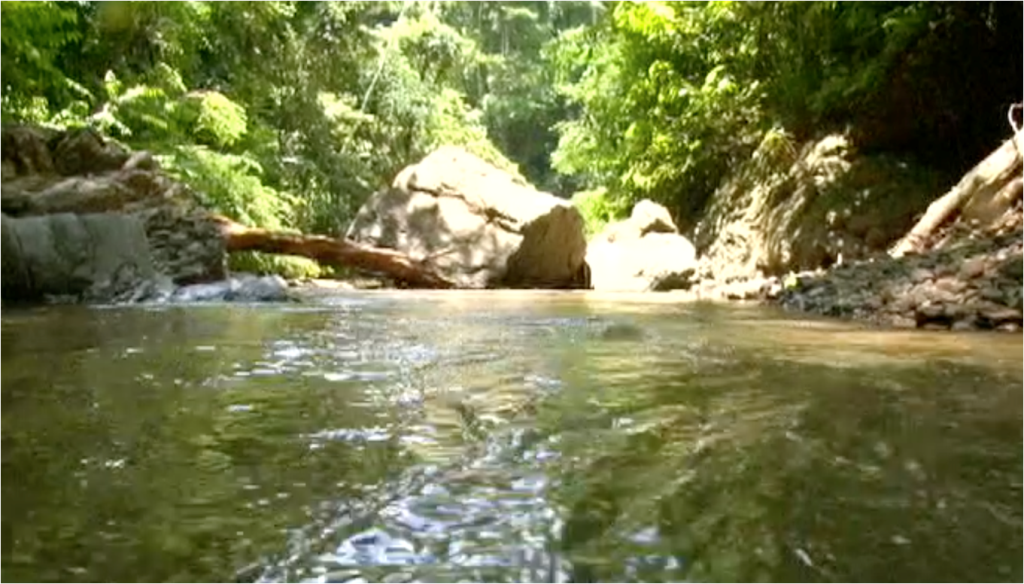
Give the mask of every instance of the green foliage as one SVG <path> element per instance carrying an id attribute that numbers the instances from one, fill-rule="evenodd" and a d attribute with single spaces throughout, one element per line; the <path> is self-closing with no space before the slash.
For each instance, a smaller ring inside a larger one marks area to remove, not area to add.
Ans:
<path id="1" fill-rule="evenodd" d="M 219 210 L 249 224 L 340 235 L 365 199 L 402 169 L 443 144 L 459 145 L 554 192 L 607 190 L 577 197 L 592 229 L 644 196 L 666 204 L 686 223 L 698 216 L 708 195 L 740 164 L 754 156 L 770 167 L 791 154 L 791 147 L 820 132 L 852 129 L 864 149 L 900 149 L 972 162 L 1004 132 L 1005 104 L 1020 99 L 1019 3 L 687 2 L 197 2 L 3 2 L 2 7 L 2 121 L 28 121 L 62 127 L 92 125 L 131 147 L 150 149 Z"/>
<path id="2" fill-rule="evenodd" d="M 759 138 L 758 131 L 763 122 L 755 106 L 762 91 L 758 83 L 743 83 L 737 77 L 736 55 L 744 53 L 742 41 L 727 52 L 723 47 L 707 46 L 709 38 L 736 40 L 740 33 L 730 7 L 713 5 L 701 10 L 688 3 L 620 4 L 597 26 L 565 32 L 549 52 L 557 70 L 559 91 L 582 109 L 582 115 L 559 124 L 560 142 L 552 160 L 559 171 L 580 175 L 589 187 L 606 186 L 630 204 L 645 197 L 677 207 L 690 200 L 697 206 L 712 191 L 729 165 L 749 153 Z"/>
<path id="3" fill-rule="evenodd" d="M 598 188 L 593 190 L 576 192 L 571 200 L 574 207 L 580 211 L 585 223 L 585 231 L 588 237 L 598 234 L 610 223 L 623 218 L 628 214 L 629 208 L 624 199 L 611 197 L 606 188 Z"/>
<path id="4" fill-rule="evenodd" d="M 232 271 L 260 274 L 276 274 L 288 279 L 320 278 L 325 272 L 316 261 L 302 257 L 280 255 L 255 252 L 237 252 L 230 255 L 228 266 Z"/>
<path id="5" fill-rule="evenodd" d="M 1002 134 L 995 116 L 979 117 L 979 103 L 995 111 L 1020 98 L 1019 7 L 987 2 L 969 6 L 938 3 L 770 2 L 649 2 L 620 3 L 591 26 L 565 31 L 546 50 L 556 76 L 557 91 L 573 105 L 574 114 L 558 124 L 559 144 L 551 159 L 558 171 L 579 177 L 586 187 L 604 186 L 630 202 L 646 196 L 673 207 L 685 220 L 698 217 L 709 194 L 743 161 L 757 151 L 774 157 L 785 153 L 784 143 L 800 142 L 821 133 L 851 129 L 864 149 L 909 149 L 941 166 L 951 158 L 974 164 Z"/>
<path id="6" fill-rule="evenodd" d="M 205 205 L 227 216 L 246 224 L 271 229 L 280 229 L 289 225 L 295 200 L 292 196 L 263 184 L 260 177 L 262 170 L 258 162 L 247 156 L 221 153 L 199 145 L 178 146 L 172 153 L 159 157 L 162 164 L 170 173 L 196 189 Z"/>
<path id="7" fill-rule="evenodd" d="M 3 3 L 4 47 L 4 117 L 65 127 L 90 125 L 135 148 L 147 148 L 162 156 L 170 170 L 204 194 L 209 202 L 236 219 L 339 235 L 364 199 L 403 168 L 443 144 L 458 145 L 515 174 L 522 165 L 531 177 L 552 182 L 547 160 L 554 143 L 553 126 L 559 105 L 539 49 L 566 23 L 581 20 L 580 4 L 514 3 L 349 2 L 24 3 Z"/>
<path id="8" fill-rule="evenodd" d="M 0 27 L 4 31 L 0 41 L 2 48 L 2 113 L 4 121 L 25 119 L 39 122 L 46 118 L 50 109 L 48 102 L 62 99 L 72 90 L 73 84 L 58 65 L 61 52 L 81 38 L 81 33 L 77 30 L 78 14 L 68 3 L 48 2 L 22 2 L 8 1 L 0 4 Z"/>
<path id="9" fill-rule="evenodd" d="M 188 96 L 188 101 L 195 116 L 192 124 L 191 131 L 197 141 L 215 147 L 225 147 L 234 145 L 245 135 L 247 128 L 247 118 L 244 108 L 217 91 L 203 91 L 193 93 Z"/>

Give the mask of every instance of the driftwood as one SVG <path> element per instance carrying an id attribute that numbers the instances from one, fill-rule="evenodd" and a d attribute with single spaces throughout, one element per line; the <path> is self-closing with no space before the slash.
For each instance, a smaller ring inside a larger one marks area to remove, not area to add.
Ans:
<path id="1" fill-rule="evenodd" d="M 970 171 L 949 191 L 930 205 L 923 216 L 906 235 L 891 248 L 890 256 L 900 257 L 908 253 L 919 252 L 926 248 L 928 242 L 940 227 L 962 214 L 968 219 L 976 219 L 980 221 L 991 221 L 1011 206 L 1020 194 L 1019 178 L 1022 171 L 1022 152 L 1024 148 L 1024 132 L 1018 132 L 1013 138 L 1006 141 L 1003 145 Z"/>
<path id="2" fill-rule="evenodd" d="M 271 231 L 245 226 L 219 215 L 212 215 L 213 220 L 219 225 L 228 252 L 247 251 L 303 256 L 328 264 L 352 267 L 358 269 L 383 274 L 410 286 L 424 288 L 453 288 L 455 284 L 437 273 L 427 262 L 415 260 L 397 251 L 361 245 L 348 240 L 321 236 Z"/>

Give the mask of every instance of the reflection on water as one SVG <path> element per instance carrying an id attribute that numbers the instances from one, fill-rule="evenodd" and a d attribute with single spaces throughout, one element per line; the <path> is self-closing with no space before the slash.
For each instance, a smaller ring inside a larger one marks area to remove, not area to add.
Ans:
<path id="1" fill-rule="evenodd" d="M 3 579 L 52 581 L 468 581 L 1021 580 L 1021 338 L 1016 336 L 882 332 L 853 325 L 789 320 L 765 309 L 641 302 L 624 297 L 543 293 L 351 294 L 320 297 L 302 307 L 51 308 L 2 315 Z"/>

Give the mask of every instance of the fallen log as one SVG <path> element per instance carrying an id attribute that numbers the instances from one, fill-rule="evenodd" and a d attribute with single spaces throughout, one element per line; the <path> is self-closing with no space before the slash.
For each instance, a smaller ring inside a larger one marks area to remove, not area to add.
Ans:
<path id="1" fill-rule="evenodd" d="M 922 217 L 907 234 L 891 248 L 890 255 L 897 258 L 909 253 L 919 252 L 927 249 L 929 241 L 939 228 L 966 211 L 970 211 L 971 218 L 984 219 L 980 216 L 998 215 L 1004 208 L 1010 208 L 1017 193 L 1014 181 L 1021 173 L 1021 152 L 1024 148 L 1024 132 L 1019 132 L 972 169 L 949 191 L 930 205 Z"/>
<path id="2" fill-rule="evenodd" d="M 386 275 L 400 282 L 413 287 L 441 289 L 454 288 L 454 283 L 438 274 L 429 264 L 429 260 L 418 261 L 397 251 L 360 245 L 349 240 L 318 235 L 299 234 L 273 231 L 245 226 L 223 216 L 213 214 L 211 218 L 219 225 L 228 252 L 247 251 L 302 256 L 327 264 L 345 266 Z"/>

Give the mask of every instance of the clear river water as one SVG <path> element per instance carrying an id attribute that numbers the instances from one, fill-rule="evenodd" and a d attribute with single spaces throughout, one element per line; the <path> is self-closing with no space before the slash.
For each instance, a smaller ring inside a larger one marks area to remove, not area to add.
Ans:
<path id="1" fill-rule="evenodd" d="M 3 581 L 473 582 L 840 581 L 1022 581 L 1022 343 L 1020 335 L 879 331 L 855 324 L 803 319 L 765 308 L 670 302 L 671 296 L 617 297 L 575 292 L 320 292 L 300 304 L 5 309 L 2 316 L 2 571 Z"/>

